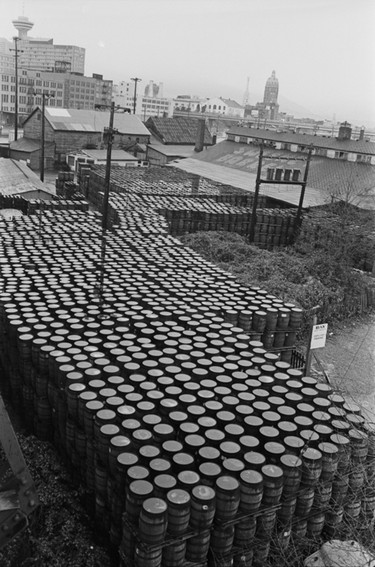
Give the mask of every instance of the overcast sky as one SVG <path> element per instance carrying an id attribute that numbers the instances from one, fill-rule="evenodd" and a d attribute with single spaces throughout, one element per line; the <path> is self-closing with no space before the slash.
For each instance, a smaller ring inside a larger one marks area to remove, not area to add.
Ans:
<path id="1" fill-rule="evenodd" d="M 375 0 L 0 0 L 0 37 L 11 39 L 16 32 L 11 21 L 22 14 L 35 23 L 29 35 L 33 37 L 52 37 L 55 44 L 72 44 L 86 48 L 86 74 L 99 73 L 116 82 L 137 76 L 143 79 L 139 88 L 143 90 L 148 81 L 163 82 L 165 95 L 192 94 L 230 98 L 242 103 L 248 75 L 250 79 L 250 103 L 256 103 L 262 96 L 266 80 L 274 69 L 279 80 L 280 110 L 289 110 L 286 99 L 327 119 L 348 120 L 356 124 L 375 125 Z"/>

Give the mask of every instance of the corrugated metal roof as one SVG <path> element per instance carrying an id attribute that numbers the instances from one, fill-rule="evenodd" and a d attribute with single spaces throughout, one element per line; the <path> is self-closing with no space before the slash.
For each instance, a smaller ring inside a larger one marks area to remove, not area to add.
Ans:
<path id="1" fill-rule="evenodd" d="M 0 192 L 4 195 L 15 195 L 37 190 L 42 191 L 48 194 L 53 194 L 40 180 L 35 173 L 22 162 L 5 158 L 0 158 Z"/>
<path id="2" fill-rule="evenodd" d="M 332 193 L 340 191 L 344 185 L 350 183 L 352 199 L 356 194 L 355 205 L 367 209 L 375 209 L 375 167 L 370 165 L 347 162 L 321 157 L 312 157 L 308 178 L 305 204 L 311 206 L 326 203 Z M 182 160 L 177 166 L 182 169 L 200 175 L 205 175 L 211 179 L 225 183 L 230 183 L 231 177 L 241 184 L 236 186 L 254 191 L 259 155 L 259 148 L 247 144 L 224 141 L 195 155 L 193 159 Z M 299 161 L 306 158 L 306 154 L 270 149 L 264 151 L 263 172 L 269 167 L 279 167 L 293 169 L 301 169 L 302 175 L 307 161 Z M 298 200 L 300 191 L 298 187 L 290 185 L 261 184 L 261 193 L 266 193 L 282 200 L 293 203 Z M 287 159 L 278 160 L 281 156 Z"/>
<path id="3" fill-rule="evenodd" d="M 195 154 L 194 146 L 190 145 L 164 145 L 159 143 L 148 144 L 150 148 L 168 157 L 190 157 Z"/>
<path id="4" fill-rule="evenodd" d="M 227 134 L 271 141 L 302 145 L 307 146 L 311 144 L 315 147 L 340 151 L 375 155 L 375 143 L 362 140 L 339 140 L 336 138 L 327 138 L 322 136 L 306 134 L 297 134 L 290 132 L 278 132 L 262 129 L 243 127 L 233 127 L 228 130 Z"/>
<path id="5" fill-rule="evenodd" d="M 82 131 L 103 132 L 109 125 L 110 111 L 83 110 L 73 109 L 60 109 L 45 107 L 45 113 L 46 119 L 54 130 Z M 149 132 L 142 122 L 137 116 L 128 113 L 116 112 L 114 116 L 114 127 L 119 133 L 138 136 L 150 136 Z M 33 113 L 25 121 L 29 120 Z"/>

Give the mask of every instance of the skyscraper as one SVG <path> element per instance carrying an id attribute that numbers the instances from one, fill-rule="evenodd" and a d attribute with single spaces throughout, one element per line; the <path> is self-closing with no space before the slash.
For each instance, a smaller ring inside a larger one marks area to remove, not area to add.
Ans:
<path id="1" fill-rule="evenodd" d="M 278 93 L 279 89 L 279 82 L 275 75 L 275 71 L 272 71 L 272 76 L 267 79 L 265 87 L 264 93 L 263 104 L 277 104 Z"/>

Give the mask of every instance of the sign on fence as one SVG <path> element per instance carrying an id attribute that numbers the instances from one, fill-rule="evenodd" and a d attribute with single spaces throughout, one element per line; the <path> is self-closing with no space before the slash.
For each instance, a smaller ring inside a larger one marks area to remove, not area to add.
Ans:
<path id="1" fill-rule="evenodd" d="M 325 345 L 328 326 L 328 324 L 320 324 L 318 325 L 314 325 L 312 329 L 311 341 L 310 345 L 310 349 L 314 349 L 323 348 Z"/>

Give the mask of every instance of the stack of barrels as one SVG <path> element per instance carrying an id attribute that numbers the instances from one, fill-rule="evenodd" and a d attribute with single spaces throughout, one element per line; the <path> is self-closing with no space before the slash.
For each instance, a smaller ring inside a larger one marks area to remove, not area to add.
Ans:
<path id="1" fill-rule="evenodd" d="M 275 545 L 285 549 L 307 535 L 335 537 L 344 521 L 358 522 L 374 514 L 375 498 L 373 493 L 375 436 L 362 417 L 359 408 L 325 385 L 291 367 L 277 352 L 269 352 L 256 337 L 271 329 L 290 329 L 292 313 L 298 319 L 301 313 L 260 289 L 244 286 L 182 245 L 161 226 L 159 231 L 148 217 L 136 216 L 131 225 L 114 227 L 107 237 L 102 289 L 97 290 L 101 273 L 97 266 L 102 253 L 100 214 L 80 211 L 46 211 L 42 234 L 38 234 L 39 218 L 32 216 L 0 223 L 3 284 L 0 306 L 2 385 L 37 436 L 55 442 L 77 481 L 85 486 L 99 532 L 107 533 L 111 544 L 119 550 L 125 565 L 144 567 L 206 565 L 210 554 L 224 566 L 245 567 L 263 565 Z M 262 304 L 272 311 L 258 315 Z"/>

